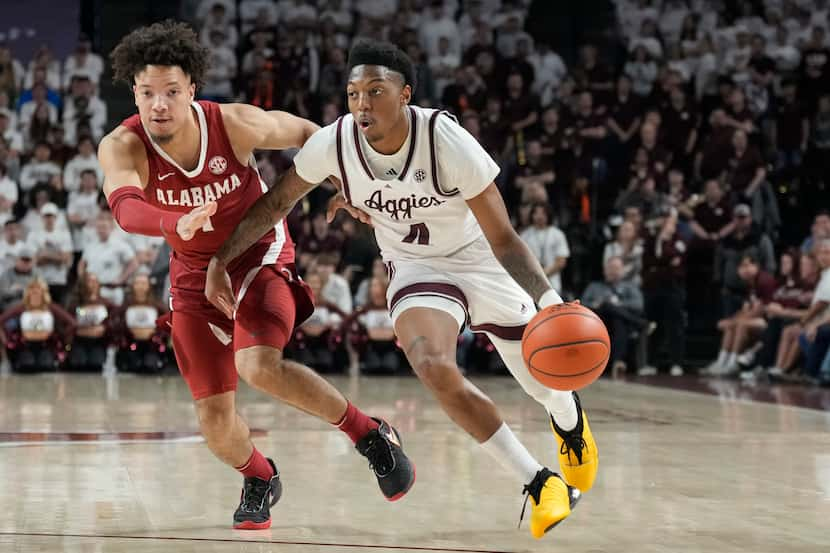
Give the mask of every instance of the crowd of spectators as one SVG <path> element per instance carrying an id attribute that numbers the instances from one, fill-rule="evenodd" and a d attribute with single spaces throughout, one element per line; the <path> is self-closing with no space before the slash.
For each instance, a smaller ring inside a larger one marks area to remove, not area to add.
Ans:
<path id="1" fill-rule="evenodd" d="M 316 0 L 190 0 L 185 9 L 213 61 L 200 97 L 286 110 L 327 125 L 343 112 L 348 47 L 362 37 L 394 41 L 416 62 L 418 81 L 412 101 L 452 112 L 503 168 L 497 180 L 515 225 L 565 298 L 580 298 L 603 317 L 612 333 L 612 372 L 684 374 L 698 362 L 708 374 L 830 381 L 828 309 L 830 220 L 827 189 L 830 154 L 830 42 L 827 0 L 619 0 L 609 4 L 608 24 L 580 30 L 578 41 L 565 51 L 546 28 L 544 3 L 533 0 Z M 43 47 L 25 69 L 7 46 L 0 46 L 0 216 L 6 223 L 1 250 L 4 308 L 20 300 L 34 273 L 40 276 L 55 303 L 70 307 L 82 299 L 66 293 L 95 276 L 108 314 L 125 301 L 125 286 L 152 276 L 151 286 L 163 291 L 165 245 L 115 229 L 100 196 L 101 175 L 93 152 L 106 124 L 106 105 L 97 95 L 104 64 L 82 36 L 76 52 L 61 65 Z M 298 266 L 317 293 L 315 315 L 296 330 L 289 354 L 327 372 L 357 366 L 369 374 L 406 371 L 383 301 L 387 278 L 370 230 L 344 217 L 328 226 L 322 213 L 331 190 L 323 186 L 304 200 L 288 220 L 298 245 Z M 499 370 L 487 341 L 464 332 L 459 338 L 459 359 L 470 369 Z M 291 163 L 292 152 L 261 153 L 258 165 L 269 183 Z M 76 335 L 62 351 L 71 351 L 82 339 L 76 323 L 55 315 Z"/>

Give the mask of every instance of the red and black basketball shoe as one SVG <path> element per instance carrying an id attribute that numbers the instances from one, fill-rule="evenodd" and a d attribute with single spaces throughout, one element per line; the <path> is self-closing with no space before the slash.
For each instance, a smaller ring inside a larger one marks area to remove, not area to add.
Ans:
<path id="1" fill-rule="evenodd" d="M 234 528 L 251 530 L 266 529 L 271 526 L 270 508 L 278 502 L 282 493 L 282 485 L 279 472 L 272 459 L 267 458 L 275 473 L 269 481 L 254 477 L 245 478 L 239 506 L 234 514 Z"/>
<path id="2" fill-rule="evenodd" d="M 415 468 L 402 449 L 402 444 L 398 432 L 385 421 L 372 417 L 380 426 L 370 431 L 367 435 L 360 439 L 355 446 L 359 453 L 369 459 L 369 465 L 376 477 L 382 493 L 390 501 L 395 501 L 403 497 L 413 485 L 416 477 Z"/>

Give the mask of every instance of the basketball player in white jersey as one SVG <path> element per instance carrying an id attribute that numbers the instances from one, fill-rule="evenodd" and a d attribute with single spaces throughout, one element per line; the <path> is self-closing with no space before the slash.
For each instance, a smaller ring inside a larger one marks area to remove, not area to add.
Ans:
<path id="1" fill-rule="evenodd" d="M 412 62 L 391 43 L 363 42 L 354 45 L 349 58 L 348 106 L 351 113 L 313 134 L 294 159 L 294 166 L 250 210 L 210 262 L 205 296 L 231 318 L 235 305 L 225 267 L 293 208 L 297 200 L 331 175 L 342 183 L 342 195 L 330 203 L 330 215 L 341 206 L 364 222 L 370 221 L 391 275 L 387 298 L 398 338 L 414 371 L 439 401 L 447 414 L 523 484 L 532 504 L 530 531 L 537 539 L 569 515 L 581 492 L 592 488 L 599 459 L 588 422 L 574 393 L 550 390 L 533 379 L 522 360 L 520 339 L 525 325 L 535 313 L 535 304 L 543 307 L 563 301 L 552 288 L 539 263 L 512 228 L 501 196 L 493 181 L 500 169 L 473 137 L 445 112 L 408 106 L 415 83 Z M 556 440 L 564 479 L 535 460 L 504 422 L 493 402 L 463 376 L 455 363 L 456 335 L 468 322 L 473 330 L 487 333 L 520 386 L 547 409 Z"/>

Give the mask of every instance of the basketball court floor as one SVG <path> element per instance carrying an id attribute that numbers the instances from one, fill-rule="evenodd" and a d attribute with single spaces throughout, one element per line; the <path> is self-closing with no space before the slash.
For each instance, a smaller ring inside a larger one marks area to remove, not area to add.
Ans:
<path id="1" fill-rule="evenodd" d="M 200 441 L 187 391 L 181 379 L 50 375 L 0 378 L 0 552 L 151 553 L 532 552 L 637 553 L 736 552 L 817 553 L 830 551 L 830 412 L 768 402 L 753 402 L 726 387 L 704 394 L 628 382 L 600 381 L 582 394 L 600 449 L 600 471 L 595 489 L 586 494 L 570 518 L 539 541 L 531 539 L 526 522 L 516 530 L 522 501 L 521 488 L 452 424 L 414 378 L 334 378 L 337 385 L 368 412 L 389 419 L 401 431 L 407 452 L 417 465 L 417 481 L 411 492 L 397 504 L 384 501 L 363 458 L 356 454 L 347 438 L 324 424 L 243 387 L 239 400 L 242 414 L 256 430 L 258 448 L 275 458 L 283 474 L 285 494 L 274 510 L 271 530 L 242 532 L 229 528 L 239 495 L 242 478 L 214 459 Z M 543 461 L 556 466 L 554 442 L 541 410 L 506 377 L 475 380 L 497 401 L 514 430 Z"/>

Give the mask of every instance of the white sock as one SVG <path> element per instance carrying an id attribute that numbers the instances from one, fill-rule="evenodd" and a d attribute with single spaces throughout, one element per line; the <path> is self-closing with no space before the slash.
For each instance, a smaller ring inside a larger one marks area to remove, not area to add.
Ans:
<path id="1" fill-rule="evenodd" d="M 522 484 L 530 483 L 542 467 L 515 436 L 505 422 L 498 429 L 487 441 L 480 443 L 484 450 L 488 452 L 498 463 L 518 477 Z"/>
<path id="2" fill-rule="evenodd" d="M 727 368 L 732 368 L 736 366 L 737 364 L 737 357 L 735 353 L 733 352 L 729 352 L 725 362 L 724 362 L 723 366 Z"/>
<path id="3" fill-rule="evenodd" d="M 562 430 L 569 431 L 576 427 L 578 420 L 576 405 L 572 392 L 566 391 L 553 390 L 542 385 L 532 376 L 526 366 L 521 353 L 521 342 L 503 340 L 488 333 L 488 336 L 512 375 L 527 393 L 546 408 L 547 412 L 551 415 Z"/>
<path id="4" fill-rule="evenodd" d="M 719 366 L 724 366 L 726 363 L 728 356 L 729 355 L 727 351 L 723 349 L 721 349 L 718 356 L 716 363 Z"/>

